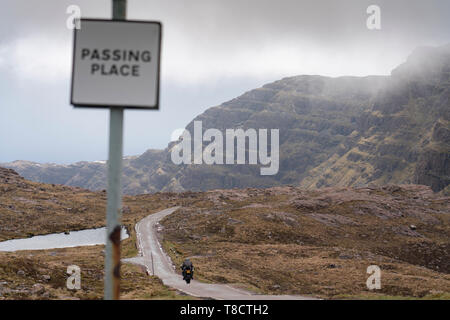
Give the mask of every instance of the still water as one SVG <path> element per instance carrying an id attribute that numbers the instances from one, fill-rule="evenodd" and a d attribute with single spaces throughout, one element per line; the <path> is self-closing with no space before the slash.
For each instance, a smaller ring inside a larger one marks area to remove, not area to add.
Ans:
<path id="1" fill-rule="evenodd" d="M 103 228 L 91 229 L 70 232 L 69 234 L 61 233 L 36 236 L 30 238 L 9 240 L 0 242 L 0 251 L 38 250 L 72 247 L 106 244 L 106 229 L 104 226 Z M 121 240 L 127 239 L 129 236 L 127 233 L 125 228 L 122 228 L 121 233 Z"/>

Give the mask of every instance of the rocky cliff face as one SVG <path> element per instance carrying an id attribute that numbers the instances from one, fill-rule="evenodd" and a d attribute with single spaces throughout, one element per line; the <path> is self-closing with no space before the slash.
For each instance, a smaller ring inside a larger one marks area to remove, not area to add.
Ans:
<path id="1" fill-rule="evenodd" d="M 237 98 L 207 110 L 192 121 L 202 121 L 204 130 L 214 128 L 221 130 L 237 128 L 248 129 L 280 129 L 280 168 L 278 174 L 271 176 L 260 176 L 259 165 L 176 165 L 171 162 L 170 153 L 174 143 L 164 150 L 149 150 L 142 155 L 124 160 L 124 192 L 134 194 L 161 191 L 206 190 L 220 188 L 270 187 L 278 185 L 291 184 L 313 189 L 326 186 L 364 186 L 370 183 L 381 185 L 392 183 L 417 183 L 431 186 L 434 191 L 448 190 L 450 173 L 450 46 L 435 48 L 420 48 L 414 51 L 405 63 L 396 68 L 390 76 L 348 77 L 333 78 L 318 76 L 301 76 L 286 78 L 248 92 Z M 95 189 L 105 189 L 106 164 L 85 162 L 66 166 L 42 165 L 19 161 L 2 165 L 14 169 L 27 178 L 40 182 L 59 183 Z M 193 126 L 192 122 L 186 127 L 192 134 Z"/>
<path id="2" fill-rule="evenodd" d="M 390 183 L 417 183 L 431 186 L 434 191 L 442 190 L 449 185 L 450 161 L 449 117 L 450 113 L 450 45 L 439 49 L 422 48 L 415 51 L 404 64 L 395 69 L 383 88 L 374 96 L 370 108 L 362 113 L 358 118 L 357 129 L 352 137 L 354 142 L 346 153 L 340 156 L 335 155 L 319 167 L 312 170 L 308 177 L 300 183 L 305 186 L 312 187 L 339 185 L 363 185 L 371 182 L 380 185 Z"/>

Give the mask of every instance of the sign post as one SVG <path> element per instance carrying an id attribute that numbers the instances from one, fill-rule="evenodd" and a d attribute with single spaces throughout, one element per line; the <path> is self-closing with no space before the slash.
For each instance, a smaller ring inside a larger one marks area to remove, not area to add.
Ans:
<path id="1" fill-rule="evenodd" d="M 122 168 L 123 146 L 123 128 L 124 108 L 110 108 L 109 143 L 108 172 L 107 203 L 107 235 L 106 244 L 105 267 L 104 300 L 118 300 L 120 297 L 120 251 L 121 229 L 120 222 L 122 201 L 121 196 L 121 182 Z M 126 0 L 113 0 L 113 20 L 126 20 Z"/>
<path id="2" fill-rule="evenodd" d="M 80 28 L 74 30 L 74 44 L 71 100 L 71 104 L 77 107 L 101 107 L 110 109 L 107 201 L 107 231 L 105 263 L 105 271 L 104 300 L 119 300 L 120 288 L 120 272 L 121 208 L 122 204 L 121 193 L 122 160 L 123 156 L 123 121 L 125 108 L 146 109 L 159 109 L 159 82 L 161 39 L 161 24 L 158 22 L 126 20 L 126 0 L 112 0 L 113 8 L 113 20 L 87 19 L 81 19 Z"/>

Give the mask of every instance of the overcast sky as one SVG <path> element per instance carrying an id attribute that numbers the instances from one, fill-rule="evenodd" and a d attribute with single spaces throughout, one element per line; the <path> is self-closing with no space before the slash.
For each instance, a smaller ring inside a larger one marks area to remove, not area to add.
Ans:
<path id="1" fill-rule="evenodd" d="M 163 23 L 161 98 L 160 111 L 125 111 L 125 155 L 139 154 L 150 148 L 166 148 L 173 130 L 184 127 L 194 117 L 208 108 L 229 100 L 249 90 L 284 77 L 305 74 L 317 74 L 331 76 L 352 75 L 389 74 L 392 68 L 404 61 L 415 47 L 425 45 L 442 45 L 450 42 L 450 1 L 446 0 L 338 0 L 313 0 L 128 0 L 128 19 L 157 20 Z M 69 103 L 72 44 L 72 31 L 66 28 L 67 6 L 74 4 L 80 6 L 82 17 L 111 18 L 111 0 L 39 0 L 3 0 L 0 15 L 0 162 L 23 160 L 43 162 L 68 163 L 83 160 L 101 160 L 107 157 L 108 110 L 74 109 Z M 381 9 L 381 30 L 370 30 L 366 27 L 367 7 L 376 3 Z"/>

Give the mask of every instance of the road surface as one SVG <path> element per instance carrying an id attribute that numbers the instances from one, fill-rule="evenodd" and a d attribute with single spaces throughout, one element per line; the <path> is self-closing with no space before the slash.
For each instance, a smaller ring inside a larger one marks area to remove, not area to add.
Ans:
<path id="1" fill-rule="evenodd" d="M 232 286 L 221 284 L 210 284 L 204 283 L 194 280 L 188 285 L 183 279 L 178 269 L 176 270 L 167 254 L 164 252 L 157 238 L 157 225 L 160 220 L 177 210 L 180 207 L 175 207 L 160 211 L 145 218 L 136 224 L 137 243 L 139 251 L 139 257 L 128 259 L 124 259 L 124 262 L 136 263 L 145 266 L 149 274 L 153 274 L 161 279 L 165 285 L 172 287 L 189 295 L 199 297 L 210 298 L 220 300 L 307 300 L 315 298 L 301 296 L 279 295 L 261 295 L 253 294 L 244 290 L 231 287 Z"/>

